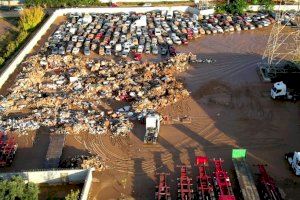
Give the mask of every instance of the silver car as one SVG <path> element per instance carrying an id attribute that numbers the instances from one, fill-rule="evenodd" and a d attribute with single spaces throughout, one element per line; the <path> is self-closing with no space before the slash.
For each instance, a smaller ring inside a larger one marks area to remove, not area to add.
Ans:
<path id="1" fill-rule="evenodd" d="M 85 55 L 89 56 L 90 54 L 90 48 L 87 46 L 85 46 L 84 49 L 84 55 Z"/>

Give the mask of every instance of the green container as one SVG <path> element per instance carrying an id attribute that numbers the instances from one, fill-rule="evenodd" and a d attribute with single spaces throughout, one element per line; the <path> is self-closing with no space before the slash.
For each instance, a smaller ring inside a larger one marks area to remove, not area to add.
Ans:
<path id="1" fill-rule="evenodd" d="M 232 159 L 245 158 L 246 158 L 247 150 L 245 149 L 232 149 Z"/>

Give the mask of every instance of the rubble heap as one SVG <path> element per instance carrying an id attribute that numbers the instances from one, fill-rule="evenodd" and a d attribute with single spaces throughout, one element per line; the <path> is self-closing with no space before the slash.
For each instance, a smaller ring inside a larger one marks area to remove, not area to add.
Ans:
<path id="1" fill-rule="evenodd" d="M 104 169 L 104 164 L 102 160 L 99 156 L 89 156 L 81 155 L 79 156 L 75 156 L 69 159 L 67 159 L 60 163 L 60 167 L 63 168 L 80 168 L 82 169 L 95 168 L 95 170 L 100 171 Z"/>
<path id="2" fill-rule="evenodd" d="M 65 127 L 68 133 L 79 133 L 83 131 L 89 132 L 95 134 L 107 133 L 108 132 L 114 135 L 126 135 L 132 129 L 132 124 L 129 120 L 129 118 L 133 119 L 146 110 L 157 110 L 165 106 L 173 103 L 189 95 L 188 91 L 183 87 L 182 83 L 175 80 L 174 73 L 186 70 L 188 66 L 190 55 L 181 54 L 166 61 L 157 63 L 146 62 L 144 63 L 117 63 L 113 60 L 109 61 L 105 61 L 95 60 L 84 57 L 75 57 L 71 55 L 62 56 L 58 55 L 51 55 L 47 57 L 38 54 L 27 59 L 23 64 L 23 70 L 18 76 L 15 84 L 8 95 L 0 99 L 0 125 L 7 130 L 16 131 L 20 133 L 25 133 L 30 130 L 37 130 L 40 126 L 55 127 Z M 103 101 L 126 101 L 128 105 L 115 111 L 103 109 Z"/>

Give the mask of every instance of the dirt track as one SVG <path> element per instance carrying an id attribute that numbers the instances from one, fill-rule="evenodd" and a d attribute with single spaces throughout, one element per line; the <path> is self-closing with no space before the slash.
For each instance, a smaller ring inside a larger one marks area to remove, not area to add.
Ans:
<path id="1" fill-rule="evenodd" d="M 68 136 L 63 154 L 63 158 L 77 154 L 86 154 L 90 151 L 103 157 L 109 169 L 102 173 L 95 173 L 91 193 L 91 199 L 116 199 L 122 197 L 132 197 L 136 199 L 153 199 L 157 172 L 170 172 L 169 180 L 174 198 L 177 190 L 176 179 L 179 175 L 179 169 L 177 165 L 186 164 L 191 166 L 192 177 L 195 181 L 197 171 L 194 165 L 195 155 L 207 155 L 211 158 L 225 158 L 225 166 L 228 171 L 232 170 L 231 155 L 231 149 L 239 147 L 248 149 L 248 161 L 252 164 L 264 163 L 268 165 L 267 169 L 287 195 L 287 199 L 300 199 L 300 180 L 293 176 L 283 158 L 284 153 L 300 149 L 299 139 L 300 127 L 299 102 L 295 104 L 290 102 L 276 102 L 270 99 L 269 94 L 271 84 L 261 82 L 256 70 L 258 65 L 268 37 L 269 29 L 212 36 L 206 36 L 192 42 L 187 46 L 179 47 L 178 51 L 196 53 L 201 58 L 214 58 L 217 62 L 213 64 L 194 64 L 189 71 L 179 76 L 191 92 L 191 97 L 164 109 L 163 112 L 176 116 L 189 115 L 192 119 L 192 124 L 162 125 L 159 139 L 159 144 L 154 146 L 149 145 L 145 146 L 142 141 L 144 130 L 144 125 L 136 125 L 132 133 L 128 138 L 112 140 L 105 136 L 86 135 Z M 30 143 L 32 136 L 24 136 L 18 140 L 27 141 L 22 147 L 28 151 L 18 153 L 13 169 L 25 169 L 19 163 L 25 159 L 32 159 L 32 164 L 26 164 L 26 169 L 41 167 L 43 162 L 43 156 L 38 152 L 44 152 L 46 145 L 42 145 L 37 153 L 37 142 L 30 149 Z M 46 144 L 48 139 L 42 135 L 41 140 Z"/>

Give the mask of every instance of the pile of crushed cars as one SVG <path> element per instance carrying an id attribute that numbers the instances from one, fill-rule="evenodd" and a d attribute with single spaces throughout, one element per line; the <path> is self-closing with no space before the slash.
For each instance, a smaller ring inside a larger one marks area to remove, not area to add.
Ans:
<path id="1" fill-rule="evenodd" d="M 74 134 L 84 132 L 88 132 L 92 134 L 98 134 L 109 133 L 113 135 L 125 135 L 131 131 L 133 125 L 132 121 L 139 119 L 147 113 L 147 110 L 158 110 L 179 100 L 189 95 L 189 92 L 184 88 L 182 84 L 175 79 L 174 74 L 187 69 L 189 65 L 188 63 L 191 56 L 186 54 L 181 54 L 162 62 L 154 63 L 119 62 L 117 63 L 113 60 L 108 61 L 91 59 L 84 57 L 75 57 L 71 55 L 51 55 L 47 57 L 40 54 L 29 57 L 23 64 L 23 70 L 18 76 L 14 86 L 11 89 L 8 95 L 4 96 L 0 99 L 0 126 L 6 130 L 25 134 L 32 130 L 37 130 L 40 126 L 49 127 L 63 127 L 67 133 Z M 104 104 L 111 106 L 108 108 L 104 108 Z"/>

